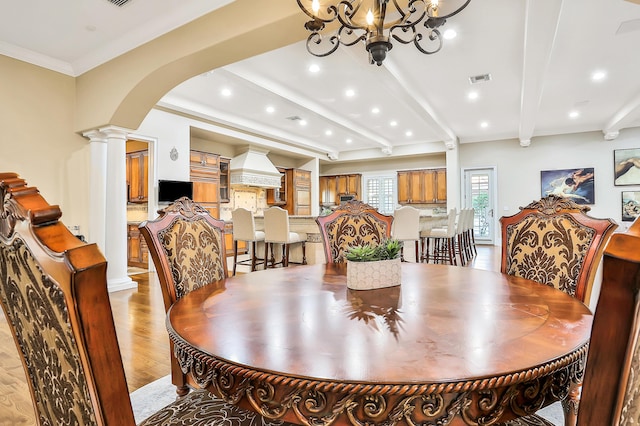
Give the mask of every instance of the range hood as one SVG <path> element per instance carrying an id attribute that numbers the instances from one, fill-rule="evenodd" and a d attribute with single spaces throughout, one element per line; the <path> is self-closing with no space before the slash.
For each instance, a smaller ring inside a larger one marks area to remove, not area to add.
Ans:
<path id="1" fill-rule="evenodd" d="M 280 188 L 281 184 L 281 174 L 268 158 L 267 155 L 268 151 L 253 147 L 250 147 L 247 151 L 231 159 L 230 164 L 230 184 L 235 185 L 250 186 L 266 188 Z"/>

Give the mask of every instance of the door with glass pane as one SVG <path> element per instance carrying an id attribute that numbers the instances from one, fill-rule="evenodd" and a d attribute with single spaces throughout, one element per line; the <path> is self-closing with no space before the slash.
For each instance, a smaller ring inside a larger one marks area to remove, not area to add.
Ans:
<path id="1" fill-rule="evenodd" d="M 495 222 L 494 215 L 495 210 L 494 199 L 494 181 L 495 171 L 492 167 L 485 169 L 469 169 L 465 170 L 465 207 L 474 207 L 474 235 L 477 243 L 484 244 L 493 244 L 494 240 L 494 227 Z"/>

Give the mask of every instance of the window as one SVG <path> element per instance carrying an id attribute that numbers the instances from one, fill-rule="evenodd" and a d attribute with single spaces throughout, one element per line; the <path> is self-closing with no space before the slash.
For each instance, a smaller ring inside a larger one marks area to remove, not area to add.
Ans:
<path id="1" fill-rule="evenodd" d="M 380 212 L 386 214 L 390 214 L 394 211 L 396 203 L 395 201 L 396 197 L 396 175 L 389 175 L 387 176 L 370 176 L 364 177 L 365 183 L 364 188 L 365 192 L 363 198 L 365 202 L 375 208 Z"/>

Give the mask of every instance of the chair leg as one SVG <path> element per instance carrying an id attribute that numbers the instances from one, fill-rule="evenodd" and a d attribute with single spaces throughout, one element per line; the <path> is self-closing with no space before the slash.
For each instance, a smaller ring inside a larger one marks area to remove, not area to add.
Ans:
<path id="1" fill-rule="evenodd" d="M 415 249 L 415 261 L 416 263 L 420 263 L 421 260 L 419 256 L 419 244 L 418 240 L 416 240 L 414 241 Z"/>
<path id="2" fill-rule="evenodd" d="M 404 248 L 402 245 L 400 249 L 400 254 L 401 262 L 406 262 L 405 258 L 404 257 Z"/>
<path id="3" fill-rule="evenodd" d="M 236 274 L 237 265 L 238 247 L 238 241 L 236 240 L 233 241 L 234 249 L 234 254 L 233 267 L 232 276 L 235 276 Z"/>
<path id="4" fill-rule="evenodd" d="M 307 264 L 306 253 L 306 243 L 304 240 L 302 243 L 302 253 L 303 257 L 302 261 L 302 265 L 306 265 Z"/>
<path id="5" fill-rule="evenodd" d="M 251 256 L 251 270 L 252 272 L 256 270 L 257 252 L 257 243 L 256 241 L 252 241 L 251 250 L 252 251 Z M 235 274 L 235 264 L 234 266 L 234 276 Z"/>
<path id="6" fill-rule="evenodd" d="M 289 265 L 289 259 L 290 245 L 288 244 L 283 244 L 282 249 L 282 263 L 283 267 L 288 267 Z"/>

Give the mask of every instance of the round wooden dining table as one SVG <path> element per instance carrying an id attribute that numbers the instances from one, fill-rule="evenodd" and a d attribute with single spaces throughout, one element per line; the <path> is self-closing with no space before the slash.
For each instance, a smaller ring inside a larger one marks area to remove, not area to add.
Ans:
<path id="1" fill-rule="evenodd" d="M 236 276 L 195 290 L 176 302 L 167 313 L 167 328 L 180 366 L 194 383 L 235 404 L 270 418 L 301 424 L 326 425 L 403 424 L 490 425 L 525 416 L 557 400 L 564 400 L 581 383 L 593 315 L 583 303 L 549 286 L 495 272 L 441 265 L 402 263 L 402 285 L 383 289 L 358 291 L 346 287 L 346 265 L 313 265 L 274 269 Z"/>

